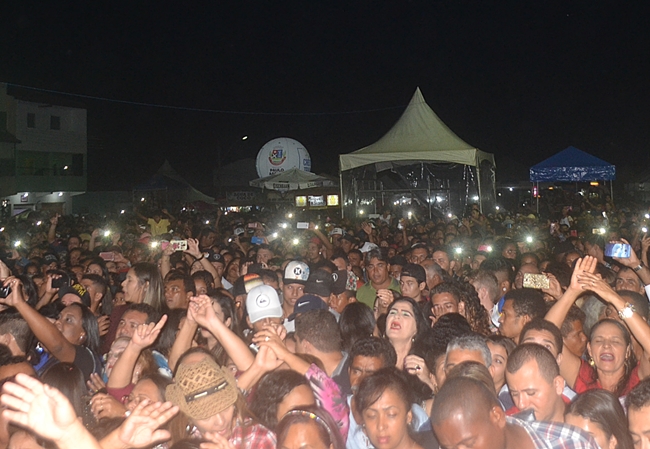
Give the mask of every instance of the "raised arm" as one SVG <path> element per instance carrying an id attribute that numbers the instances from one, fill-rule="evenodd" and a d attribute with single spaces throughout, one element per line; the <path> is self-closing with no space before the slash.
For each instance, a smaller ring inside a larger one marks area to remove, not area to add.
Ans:
<path id="1" fill-rule="evenodd" d="M 98 229 L 94 229 L 91 234 L 91 237 L 89 243 L 88 250 L 90 251 L 94 251 L 96 244 L 96 239 L 100 237 L 100 230 Z"/>
<path id="2" fill-rule="evenodd" d="M 136 208 L 134 211 L 137 218 L 138 218 L 146 223 L 148 222 L 149 218 L 145 216 Z"/>
<path id="3" fill-rule="evenodd" d="M 650 326 L 638 313 L 634 312 L 628 317 L 624 318 L 625 323 L 629 329 L 631 333 L 637 340 L 643 349 L 643 355 L 640 361 L 639 368 L 639 378 L 642 379 L 650 375 Z M 598 275 L 587 273 L 583 273 L 579 278 L 583 289 L 592 291 L 604 300 L 611 304 L 620 313 L 631 306 L 620 296 Z"/>
<path id="4" fill-rule="evenodd" d="M 139 403 L 123 423 L 116 429 L 100 441 L 101 448 L 106 449 L 149 448 L 160 442 L 166 441 L 171 438 L 171 433 L 167 430 L 160 428 L 179 412 L 179 408 L 170 402 L 160 403 L 161 402 L 152 403 L 145 399 Z"/>
<path id="5" fill-rule="evenodd" d="M 174 251 L 171 245 L 169 245 L 162 252 L 160 269 L 162 278 L 165 279 L 166 276 L 171 270 L 170 256 Z"/>
<path id="6" fill-rule="evenodd" d="M 311 364 L 295 354 L 290 352 L 276 331 L 271 327 L 266 327 L 266 328 L 256 333 L 252 341 L 262 347 L 267 346 L 275 353 L 278 359 L 284 362 L 293 370 L 305 376 Z"/>
<path id="7" fill-rule="evenodd" d="M 142 324 L 138 326 L 126 348 L 116 362 L 107 383 L 107 387 L 116 389 L 126 387 L 132 383 L 133 374 L 138 358 L 143 350 L 153 345 L 167 320 L 167 315 L 163 315 L 161 319 L 156 323 Z"/>
<path id="8" fill-rule="evenodd" d="M 48 274 L 46 280 L 45 286 L 45 290 L 43 294 L 39 299 L 39 300 L 35 307 L 37 311 L 46 305 L 50 303 L 58 291 L 60 289 L 52 287 L 52 283 L 53 279 L 57 279 L 61 277 L 60 275 L 56 275 Z"/>
<path id="9" fill-rule="evenodd" d="M 102 449 L 97 441 L 84 427 L 81 420 L 76 415 L 74 409 L 68 399 L 56 388 L 45 385 L 38 380 L 24 374 L 17 374 L 15 380 L 4 385 L 1 400 L 2 404 L 7 407 L 2 413 L 4 418 L 29 430 L 42 437 L 54 442 L 59 449 Z"/>
<path id="10" fill-rule="evenodd" d="M 331 378 L 322 370 L 315 365 L 307 362 L 297 355 L 290 352 L 286 347 L 278 334 L 273 328 L 267 327 L 255 335 L 254 341 L 259 344 L 261 349 L 267 347 L 273 350 L 279 359 L 283 361 L 293 370 L 299 373 L 307 378 L 311 388 L 320 406 L 327 410 L 337 423 L 342 435 L 347 436 L 349 425 L 349 409 L 345 398 L 336 382 Z"/>
<path id="11" fill-rule="evenodd" d="M 584 290 L 579 281 L 579 276 L 584 273 L 593 273 L 597 265 L 597 259 L 591 256 L 587 256 L 577 260 L 574 269 L 569 287 L 553 306 L 550 308 L 545 317 L 546 320 L 552 322 L 560 329 L 571 306 L 573 305 L 577 298 L 583 294 Z"/>
<path id="12" fill-rule="evenodd" d="M 328 253 L 328 255 L 332 255 L 333 247 L 328 237 L 321 232 L 321 230 L 316 227 L 315 223 L 311 222 L 309 224 L 309 230 L 311 230 L 319 239 L 327 249 Z"/>
<path id="13" fill-rule="evenodd" d="M 168 365 L 173 371 L 181 355 L 191 348 L 192 342 L 196 333 L 198 326 L 195 320 L 192 312 L 192 308 L 188 308 L 186 319 L 183 322 L 170 351 L 168 359 Z"/>
<path id="14" fill-rule="evenodd" d="M 50 219 L 50 226 L 48 230 L 48 243 L 53 244 L 56 239 L 56 229 L 58 224 L 58 220 L 60 216 L 59 214 L 55 214 L 55 216 L 51 218 Z"/>
<path id="15" fill-rule="evenodd" d="M 188 248 L 185 252 L 191 256 L 196 260 L 200 261 L 201 264 L 204 270 L 209 272 L 213 277 L 216 281 L 218 274 L 215 268 L 199 249 L 199 244 L 198 240 L 191 238 L 187 240 L 188 244 Z"/>
<path id="16" fill-rule="evenodd" d="M 53 357 L 62 362 L 74 363 L 76 353 L 76 346 L 68 341 L 55 325 L 28 304 L 25 300 L 22 291 L 23 290 L 21 281 L 13 277 L 8 277 L 2 285 L 11 287 L 11 292 L 8 297 L 0 300 L 1 303 L 14 307 L 25 320 L 37 339 L 43 344 Z"/>
<path id="17" fill-rule="evenodd" d="M 597 265 L 597 259 L 591 256 L 586 256 L 582 259 L 578 259 L 573 272 L 570 285 L 561 297 L 551 308 L 546 314 L 545 319 L 553 323 L 560 329 L 564 321 L 569 310 L 579 296 L 585 293 L 579 280 L 581 275 L 584 273 L 592 274 Z M 568 349 L 567 345 L 563 345 L 562 356 L 562 361 L 560 365 L 560 373 L 570 387 L 574 387 L 581 365 L 581 360 Z"/>
<path id="18" fill-rule="evenodd" d="M 284 363 L 280 360 L 269 346 L 261 346 L 255 357 L 253 364 L 237 378 L 237 384 L 240 390 L 247 391 L 251 389 L 266 373 L 274 370 Z"/>
<path id="19" fill-rule="evenodd" d="M 643 263 L 639 259 L 636 254 L 634 250 L 630 250 L 630 257 L 626 258 L 614 257 L 613 259 L 625 266 L 633 270 L 645 285 L 650 285 L 650 269 Z M 621 239 L 622 243 L 629 244 L 626 239 Z M 619 243 L 621 242 L 613 242 L 615 243 Z"/>
<path id="20" fill-rule="evenodd" d="M 192 313 L 198 325 L 206 329 L 213 334 L 236 365 L 237 369 L 241 371 L 245 371 L 251 366 L 254 361 L 254 357 L 246 343 L 227 327 L 216 315 L 212 306 L 212 299 L 205 295 L 201 295 L 197 297 L 192 297 L 189 307 L 192 308 Z"/>

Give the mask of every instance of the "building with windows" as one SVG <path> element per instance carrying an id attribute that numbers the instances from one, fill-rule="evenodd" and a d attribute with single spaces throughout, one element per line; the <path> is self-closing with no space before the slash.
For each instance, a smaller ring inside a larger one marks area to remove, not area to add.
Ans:
<path id="1" fill-rule="evenodd" d="M 65 214 L 72 212 L 72 196 L 84 193 L 87 186 L 87 114 L 85 107 L 67 101 L 14 88 L 0 82 L 0 196 L 3 216 L 12 215 L 28 210 L 48 210 Z"/>

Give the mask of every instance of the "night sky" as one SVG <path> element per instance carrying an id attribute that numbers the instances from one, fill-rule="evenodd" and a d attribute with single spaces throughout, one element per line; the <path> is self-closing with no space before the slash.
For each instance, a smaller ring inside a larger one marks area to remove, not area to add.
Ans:
<path id="1" fill-rule="evenodd" d="M 571 144 L 619 166 L 619 179 L 627 166 L 639 169 L 647 162 L 650 137 L 650 40 L 647 24 L 650 2 L 588 1 L 506 1 L 346 2 L 294 1 L 187 2 L 35 2 L 26 0 L 0 6 L 0 81 L 45 89 L 134 102 L 255 114 L 234 114 L 165 109 L 74 97 L 88 108 L 89 154 L 89 189 L 127 189 L 147 179 L 166 159 L 197 186 L 209 183 L 220 149 L 222 165 L 244 157 L 254 157 L 265 141 L 285 135 L 303 142 L 312 157 L 313 172 L 336 174 L 339 155 L 375 142 L 395 123 L 417 86 L 438 116 L 465 141 L 495 155 L 501 181 L 515 175 L 515 162 L 525 169 Z"/>

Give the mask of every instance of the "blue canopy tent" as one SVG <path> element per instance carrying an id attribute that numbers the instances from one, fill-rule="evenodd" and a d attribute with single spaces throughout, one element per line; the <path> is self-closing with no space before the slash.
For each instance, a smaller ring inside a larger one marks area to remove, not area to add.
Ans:
<path id="1" fill-rule="evenodd" d="M 534 166 L 530 170 L 530 181 L 537 184 L 538 188 L 540 182 L 578 182 L 601 181 L 610 181 L 610 193 L 613 199 L 613 193 L 612 182 L 615 178 L 616 166 L 609 163 L 574 147 L 570 146 L 556 154 Z M 539 209 L 539 198 L 537 200 Z"/>

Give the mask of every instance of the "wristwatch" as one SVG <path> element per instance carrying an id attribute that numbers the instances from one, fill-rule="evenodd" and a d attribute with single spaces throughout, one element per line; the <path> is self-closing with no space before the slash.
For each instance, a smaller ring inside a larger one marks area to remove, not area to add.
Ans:
<path id="1" fill-rule="evenodd" d="M 625 303 L 625 307 L 621 310 L 618 312 L 619 316 L 623 321 L 632 317 L 635 311 L 635 306 L 629 303 Z"/>
<path id="2" fill-rule="evenodd" d="M 636 267 L 632 269 L 636 272 L 640 272 L 644 267 L 644 266 L 643 262 L 639 262 L 641 263 Z"/>

